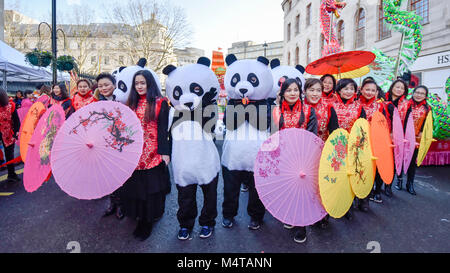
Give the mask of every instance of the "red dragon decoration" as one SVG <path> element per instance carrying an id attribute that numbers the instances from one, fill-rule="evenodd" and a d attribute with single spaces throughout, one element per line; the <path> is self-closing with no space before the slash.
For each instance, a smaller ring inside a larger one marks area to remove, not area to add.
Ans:
<path id="1" fill-rule="evenodd" d="M 342 50 L 336 36 L 335 31 L 335 27 L 332 23 L 332 15 L 336 16 L 336 18 L 340 18 L 339 9 L 343 9 L 346 5 L 346 2 L 341 2 L 337 0 L 322 0 L 320 8 L 320 14 L 321 28 L 323 36 L 327 43 L 324 47 L 322 54 L 322 56 L 326 56 L 337 53 L 341 52 Z"/>

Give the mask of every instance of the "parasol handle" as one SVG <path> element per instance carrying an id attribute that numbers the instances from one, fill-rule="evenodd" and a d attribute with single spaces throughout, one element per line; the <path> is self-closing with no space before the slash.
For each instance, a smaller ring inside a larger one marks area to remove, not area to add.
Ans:
<path id="1" fill-rule="evenodd" d="M 87 146 L 87 147 L 91 149 L 93 148 L 93 144 L 89 143 L 85 145 Z"/>
<path id="2" fill-rule="evenodd" d="M 393 148 L 394 148 L 398 145 L 391 144 L 390 147 Z"/>
<path id="3" fill-rule="evenodd" d="M 27 144 L 31 147 L 34 147 L 35 145 L 35 144 L 30 142 L 30 143 Z"/>
<path id="4" fill-rule="evenodd" d="M 438 141 L 437 140 L 433 138 L 431 141 L 434 142 Z"/>
<path id="5" fill-rule="evenodd" d="M 378 160 L 378 157 L 372 156 L 371 159 L 375 161 Z"/>

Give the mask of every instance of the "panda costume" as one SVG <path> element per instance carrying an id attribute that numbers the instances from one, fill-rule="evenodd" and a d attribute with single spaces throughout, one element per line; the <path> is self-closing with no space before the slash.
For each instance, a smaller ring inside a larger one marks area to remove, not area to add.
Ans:
<path id="1" fill-rule="evenodd" d="M 227 70 L 225 76 L 225 86 L 229 99 L 224 118 L 224 123 L 226 127 L 226 134 L 224 139 L 222 157 L 222 171 L 224 182 L 223 221 L 223 226 L 228 228 L 232 227 L 232 222 L 238 211 L 240 187 L 242 182 L 248 181 L 249 195 L 247 211 L 251 218 L 250 229 L 257 229 L 262 221 L 265 213 L 265 208 L 259 198 L 254 184 L 253 169 L 255 160 L 260 147 L 269 136 L 269 123 L 266 117 L 270 115 L 266 99 L 272 90 L 273 78 L 269 65 L 269 61 L 264 57 L 260 57 L 256 60 L 237 60 L 234 54 L 226 56 Z"/>
<path id="2" fill-rule="evenodd" d="M 196 193 L 199 184 L 203 192 L 204 202 L 198 224 L 203 227 L 200 233 L 200 238 L 206 238 L 210 236 L 216 223 L 217 211 L 217 191 L 218 177 L 220 170 L 220 157 L 213 139 L 214 126 L 217 120 L 217 107 L 215 103 L 220 85 L 216 76 L 209 66 L 211 62 L 207 57 L 201 57 L 196 64 L 191 64 L 176 68 L 173 64 L 165 67 L 163 73 L 168 76 L 166 83 L 166 93 L 170 100 L 172 105 L 169 115 L 169 127 L 172 151 L 171 157 L 173 176 L 178 192 L 178 208 L 177 216 L 180 226 L 178 238 L 182 240 L 188 239 L 194 226 L 197 214 Z"/>
<path id="3" fill-rule="evenodd" d="M 136 73 L 141 70 L 146 70 L 150 71 L 156 82 L 158 86 L 159 90 L 162 90 L 160 81 L 158 75 L 154 71 L 149 68 L 144 66 L 147 64 L 147 60 L 145 58 L 141 58 L 137 64 L 138 65 L 127 67 L 121 67 L 115 70 L 112 75 L 116 80 L 116 88 L 113 93 L 114 99 L 116 101 L 126 104 L 128 99 L 130 90 L 131 90 L 133 78 Z"/>
<path id="4" fill-rule="evenodd" d="M 267 99 L 270 105 L 275 105 L 275 101 L 278 93 L 280 90 L 282 84 L 286 79 L 291 78 L 296 79 L 300 83 L 302 88 L 305 86 L 305 80 L 304 76 L 305 68 L 299 64 L 294 67 L 290 66 L 284 66 L 280 65 L 280 59 L 273 59 L 270 63 L 270 65 L 273 77 L 273 85 L 272 90 L 269 95 Z"/>

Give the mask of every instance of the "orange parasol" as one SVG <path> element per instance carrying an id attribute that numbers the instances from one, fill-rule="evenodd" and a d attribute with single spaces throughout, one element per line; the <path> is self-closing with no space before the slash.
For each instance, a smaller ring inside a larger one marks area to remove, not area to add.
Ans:
<path id="1" fill-rule="evenodd" d="M 309 64 L 306 68 L 306 72 L 312 75 L 336 74 L 340 75 L 340 74 L 358 69 L 368 65 L 374 61 L 376 57 L 374 53 L 367 51 L 348 51 L 327 56 L 317 60 Z"/>
<path id="2" fill-rule="evenodd" d="M 20 134 L 20 154 L 23 162 L 25 162 L 28 149 L 28 146 L 35 129 L 40 118 L 46 111 L 46 107 L 40 102 L 35 102 L 29 110 L 21 127 Z"/>
<path id="3" fill-rule="evenodd" d="M 390 134 L 389 126 L 386 119 L 381 112 L 377 112 L 373 115 L 372 120 L 370 125 L 371 145 L 373 151 L 373 155 L 377 158 L 376 163 L 377 168 L 380 175 L 385 184 L 391 184 L 394 176 L 394 163 L 393 146 Z"/>

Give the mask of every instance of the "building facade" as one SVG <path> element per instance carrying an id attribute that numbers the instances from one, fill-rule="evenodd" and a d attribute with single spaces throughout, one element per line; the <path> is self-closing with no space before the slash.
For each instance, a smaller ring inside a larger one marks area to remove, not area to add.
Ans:
<path id="1" fill-rule="evenodd" d="M 402 10 L 413 10 L 422 17 L 423 32 L 423 44 L 419 57 L 411 70 L 414 75 L 418 76 L 422 83 L 428 86 L 432 92 L 439 93 L 446 97 L 443 89 L 446 81 L 450 74 L 450 1 L 412 0 L 405 0 L 402 4 Z M 369 51 L 375 48 L 379 49 L 391 57 L 397 57 L 401 41 L 401 33 L 390 31 L 383 19 L 382 0 L 356 0 L 354 1 L 346 1 L 347 5 L 341 12 L 341 17 L 335 20 L 337 36 L 344 51 L 361 50 Z M 322 57 L 322 50 L 324 41 L 320 25 L 320 7 L 322 0 L 283 0 L 281 4 L 284 12 L 284 42 L 283 63 L 290 65 L 300 64 L 304 66 Z"/>
<path id="2" fill-rule="evenodd" d="M 228 49 L 228 54 L 233 54 L 239 59 L 256 59 L 260 56 L 264 56 L 270 60 L 277 58 L 281 61 L 283 57 L 283 41 L 273 42 L 261 44 L 256 44 L 251 41 L 243 41 L 241 42 L 232 43 L 232 47 Z"/>
<path id="3" fill-rule="evenodd" d="M 86 25 L 65 24 L 57 25 L 63 32 L 57 31 L 58 51 L 58 56 L 65 55 L 69 55 L 74 57 L 80 69 L 83 74 L 96 75 L 102 72 L 113 72 L 117 67 L 135 65 L 140 57 L 139 52 L 145 52 L 149 50 L 153 52 L 148 59 L 148 66 L 156 71 L 162 82 L 164 82 L 165 76 L 161 72 L 164 67 L 169 64 L 176 64 L 177 60 L 173 48 L 167 48 L 162 46 L 167 41 L 162 41 L 164 27 L 150 22 L 149 25 L 153 24 L 157 27 L 155 38 L 147 48 L 140 48 L 139 40 L 132 41 L 123 34 L 128 33 L 132 33 L 131 26 L 118 24 L 104 23 L 93 23 Z M 36 48 L 42 50 L 51 50 L 51 36 L 50 29 L 44 23 L 39 28 L 39 23 L 34 20 L 14 11 L 5 11 L 5 21 L 7 28 L 5 31 L 5 41 L 12 47 L 26 54 Z M 157 64 L 160 69 L 155 69 Z"/>
<path id="4" fill-rule="evenodd" d="M 174 53 L 176 57 L 178 66 L 182 66 L 184 65 L 197 63 L 198 59 L 201 57 L 205 56 L 205 51 L 201 49 L 189 47 L 182 49 L 174 49 Z"/>

